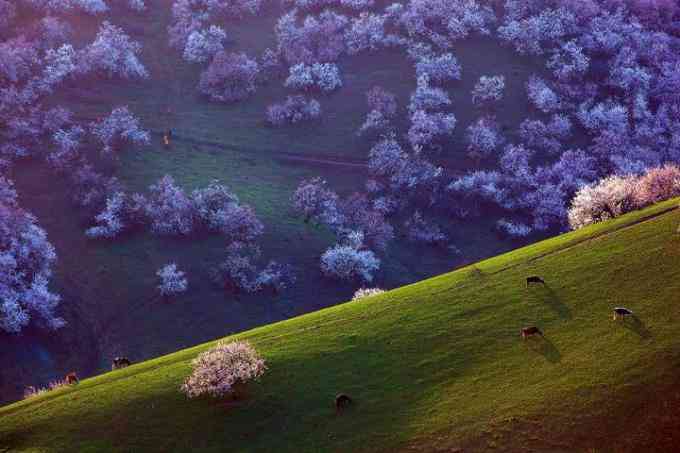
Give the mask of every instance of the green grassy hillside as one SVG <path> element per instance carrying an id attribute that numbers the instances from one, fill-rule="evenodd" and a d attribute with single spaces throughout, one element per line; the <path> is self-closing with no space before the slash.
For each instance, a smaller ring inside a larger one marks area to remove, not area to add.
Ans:
<path id="1" fill-rule="evenodd" d="M 352 302 L 233 336 L 251 341 L 265 357 L 270 369 L 261 381 L 251 386 L 248 397 L 236 403 L 210 400 L 187 400 L 177 389 L 190 371 L 190 360 L 212 344 L 206 344 L 86 380 L 79 385 L 0 408 L 0 451 L 56 452 L 61 451 L 267 451 L 290 452 L 323 451 L 449 451 L 460 446 L 466 451 L 666 451 L 677 442 L 677 392 L 671 390 L 680 380 L 680 326 L 676 320 L 680 313 L 680 213 L 675 200 L 615 220 L 551 239 L 460 270 L 361 301 Z M 358 403 L 341 417 L 334 414 L 333 397 L 339 390 L 351 394 Z M 611 321 L 611 308 L 620 304 L 635 311 L 638 321 L 623 323 Z M 542 327 L 546 340 L 520 341 L 519 328 L 533 324 Z M 525 289 L 523 278 L 530 274 L 542 275 L 549 284 Z"/>

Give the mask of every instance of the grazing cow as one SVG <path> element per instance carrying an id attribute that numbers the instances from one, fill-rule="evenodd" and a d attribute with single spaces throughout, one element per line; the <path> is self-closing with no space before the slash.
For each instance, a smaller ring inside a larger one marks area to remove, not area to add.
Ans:
<path id="1" fill-rule="evenodd" d="M 117 357 L 113 359 L 112 370 L 114 370 L 127 367 L 131 365 L 131 361 L 128 358 L 124 357 Z"/>
<path id="2" fill-rule="evenodd" d="M 634 315 L 632 311 L 626 308 L 622 307 L 615 307 L 613 310 L 613 320 L 621 319 L 625 319 L 625 317 Z"/>
<path id="3" fill-rule="evenodd" d="M 537 327 L 533 326 L 529 327 L 525 327 L 521 329 L 521 338 L 525 340 L 535 335 L 538 335 L 542 337 L 543 335 L 542 331 Z"/>
<path id="4" fill-rule="evenodd" d="M 350 405 L 353 401 L 349 396 L 343 393 L 340 393 L 336 396 L 335 401 L 336 413 L 340 413 Z"/>
<path id="5" fill-rule="evenodd" d="M 71 385 L 80 383 L 79 382 L 79 380 L 77 376 L 76 372 L 69 372 L 65 377 L 66 384 Z"/>
<path id="6" fill-rule="evenodd" d="M 537 276 L 530 276 L 526 278 L 526 286 L 529 287 L 531 283 L 532 284 L 545 284 L 545 282 L 541 277 Z"/>

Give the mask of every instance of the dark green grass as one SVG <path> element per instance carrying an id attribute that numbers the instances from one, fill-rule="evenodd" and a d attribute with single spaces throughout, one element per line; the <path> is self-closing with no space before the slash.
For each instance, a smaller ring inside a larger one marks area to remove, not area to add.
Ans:
<path id="1" fill-rule="evenodd" d="M 584 450 L 600 438 L 571 432 L 575 421 L 624 412 L 633 387 L 653 384 L 680 360 L 677 294 L 680 287 L 680 238 L 676 232 L 680 219 L 675 200 L 615 220 L 558 237 L 450 273 L 361 301 L 352 302 L 233 336 L 251 341 L 267 360 L 270 371 L 249 389 L 249 395 L 237 403 L 209 400 L 186 400 L 177 388 L 190 371 L 190 360 L 209 343 L 83 381 L 80 385 L 0 409 L 0 446 L 15 451 L 392 451 L 410 446 L 426 451 L 479 441 L 474 451 L 497 448 L 497 439 L 503 437 L 503 451 L 520 451 L 533 444 L 564 451 Z M 339 390 L 351 394 L 358 403 L 345 416 L 335 417 L 332 400 Z M 638 322 L 626 324 L 611 322 L 611 308 L 622 304 L 636 312 Z M 545 331 L 545 340 L 520 341 L 519 328 L 535 323 Z M 548 286 L 525 288 L 524 276 L 541 274 Z M 528 423 L 540 415 L 541 430 Z M 599 430 L 596 418 L 589 429 Z"/>

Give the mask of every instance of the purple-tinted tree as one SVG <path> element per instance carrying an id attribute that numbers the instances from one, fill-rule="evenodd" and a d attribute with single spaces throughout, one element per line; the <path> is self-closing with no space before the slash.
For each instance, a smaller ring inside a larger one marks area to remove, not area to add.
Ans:
<path id="1" fill-rule="evenodd" d="M 472 92 L 472 100 L 475 105 L 480 106 L 487 106 L 500 101 L 503 99 L 505 87 L 505 76 L 481 76 L 479 80 L 476 84 Z"/>
<path id="2" fill-rule="evenodd" d="M 18 333 L 32 320 L 49 329 L 55 330 L 65 325 L 64 320 L 56 315 L 55 311 L 61 298 L 49 291 L 48 286 L 56 256 L 53 246 L 48 242 L 46 232 L 38 226 L 34 217 L 19 206 L 16 193 L 11 182 L 0 177 L 0 329 L 10 333 Z"/>
<path id="3" fill-rule="evenodd" d="M 548 123 L 538 120 L 533 120 L 527 119 L 520 124 L 519 135 L 527 146 L 554 154 L 560 153 L 563 142 L 571 137 L 572 129 L 572 123 L 566 115 L 559 114 L 555 114 Z"/>
<path id="4" fill-rule="evenodd" d="M 289 77 L 285 80 L 285 86 L 291 88 L 299 90 L 319 90 L 325 92 L 330 92 L 340 88 L 342 85 L 339 69 L 336 64 L 330 63 L 315 63 L 312 65 L 307 65 L 301 63 L 290 67 Z"/>
<path id="5" fill-rule="evenodd" d="M 328 225 L 332 227 L 342 225 L 345 221 L 340 211 L 338 195 L 327 187 L 327 182 L 319 177 L 302 181 L 296 190 L 292 198 L 292 202 L 294 209 L 304 215 L 305 222 L 312 220 Z"/>
<path id="6" fill-rule="evenodd" d="M 312 121 L 318 119 L 322 112 L 320 103 L 316 100 L 299 95 L 288 96 L 283 103 L 273 104 L 267 108 L 266 117 L 267 123 L 273 126 L 282 126 L 288 124 L 294 124 L 306 121 Z"/>
<path id="7" fill-rule="evenodd" d="M 349 23 L 349 18 L 329 10 L 325 10 L 318 16 L 307 15 L 302 23 L 298 25 L 297 9 L 293 10 L 282 16 L 277 23 L 276 30 L 279 51 L 288 64 L 292 65 L 303 63 L 307 64 L 335 62 L 346 51 L 345 40 L 345 31 Z"/>
<path id="8" fill-rule="evenodd" d="M 461 67 L 456 58 L 451 52 L 439 55 L 426 56 L 419 59 L 416 64 L 416 77 L 427 76 L 430 81 L 437 83 L 443 83 L 461 80 Z"/>
<path id="9" fill-rule="evenodd" d="M 411 125 L 408 132 L 408 138 L 412 147 L 417 148 L 434 145 L 436 141 L 452 135 L 456 125 L 457 121 L 453 114 L 440 112 L 429 113 L 423 110 L 417 110 L 411 116 Z"/>
<path id="10" fill-rule="evenodd" d="M 151 222 L 151 229 L 153 233 L 161 235 L 188 235 L 193 231 L 194 227 L 193 205 L 190 199 L 180 187 L 176 186 L 173 177 L 166 175 L 156 183 L 150 186 L 146 206 L 146 214 Z"/>
<path id="11" fill-rule="evenodd" d="M 150 135 L 148 131 L 141 129 L 139 119 L 134 116 L 125 105 L 114 109 L 109 116 L 91 124 L 91 132 L 103 146 L 102 153 L 110 156 L 119 153 L 122 148 L 123 144 L 128 143 L 138 146 L 148 145 L 150 142 Z"/>
<path id="12" fill-rule="evenodd" d="M 430 86 L 430 81 L 428 76 L 420 76 L 417 80 L 417 88 L 411 95 L 409 107 L 409 112 L 413 114 L 415 112 L 419 110 L 438 110 L 451 105 L 451 100 L 447 93 L 441 88 Z"/>
<path id="13" fill-rule="evenodd" d="M 232 242 L 236 241 L 245 243 L 253 241 L 263 232 L 264 227 L 250 206 L 241 204 L 237 196 L 230 192 L 227 187 L 213 180 L 207 188 L 193 190 L 191 197 L 196 220 L 202 224 L 208 231 L 219 232 Z"/>
<path id="14" fill-rule="evenodd" d="M 531 103 L 539 110 L 545 113 L 549 113 L 561 110 L 564 108 L 559 96 L 548 84 L 546 81 L 539 77 L 535 76 L 531 76 L 526 85 L 528 97 Z"/>
<path id="15" fill-rule="evenodd" d="M 487 116 L 478 119 L 475 123 L 471 124 L 467 129 L 468 152 L 472 155 L 482 157 L 487 157 L 491 155 L 503 145 L 505 141 L 495 117 Z"/>
<path id="16" fill-rule="evenodd" d="M 79 72 L 84 73 L 92 71 L 105 74 L 111 77 L 119 76 L 125 78 L 138 78 L 145 79 L 149 77 L 148 72 L 137 56 L 141 53 L 141 45 L 133 40 L 120 28 L 105 20 L 101 25 L 94 41 L 82 50 L 79 59 L 80 63 L 77 68 Z"/>
<path id="17" fill-rule="evenodd" d="M 243 100 L 255 93 L 259 69 L 258 63 L 243 53 L 228 53 L 221 51 L 216 54 L 207 69 L 201 75 L 199 86 L 200 91 L 215 101 L 226 102 L 233 102 Z"/>
<path id="18" fill-rule="evenodd" d="M 374 274 L 380 267 L 380 261 L 371 250 L 363 249 L 363 235 L 359 233 L 349 238 L 345 243 L 336 245 L 325 251 L 321 257 L 321 269 L 323 274 L 329 277 L 341 280 L 357 280 L 366 282 L 370 282 L 374 279 Z"/>
<path id="19" fill-rule="evenodd" d="M 187 38 L 187 42 L 184 48 L 183 57 L 186 61 L 194 63 L 200 63 L 210 60 L 217 53 L 224 50 L 224 43 L 227 38 L 226 32 L 219 26 L 213 25 L 206 29 L 193 31 Z"/>

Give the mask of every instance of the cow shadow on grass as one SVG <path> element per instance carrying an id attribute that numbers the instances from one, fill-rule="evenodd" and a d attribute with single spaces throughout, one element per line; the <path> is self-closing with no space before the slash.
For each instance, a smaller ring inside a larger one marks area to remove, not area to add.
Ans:
<path id="1" fill-rule="evenodd" d="M 533 352 L 541 355 L 545 357 L 545 359 L 552 363 L 558 363 L 561 359 L 561 354 L 552 341 L 546 337 L 537 337 L 526 340 L 527 347 Z"/>
<path id="2" fill-rule="evenodd" d="M 547 284 L 528 288 L 537 302 L 541 302 L 545 304 L 558 315 L 561 319 L 572 319 L 572 314 L 570 308 L 565 304 L 562 301 L 558 294 Z"/>
<path id="3" fill-rule="evenodd" d="M 636 334 L 643 339 L 648 339 L 652 337 L 651 331 L 645 326 L 644 322 L 634 315 L 632 315 L 618 321 L 623 327 L 631 331 Z"/>

